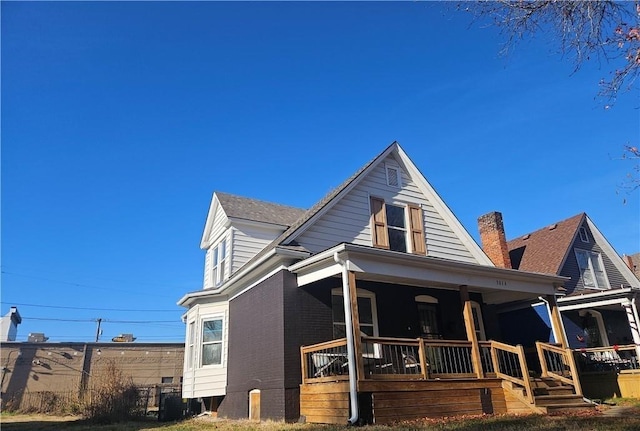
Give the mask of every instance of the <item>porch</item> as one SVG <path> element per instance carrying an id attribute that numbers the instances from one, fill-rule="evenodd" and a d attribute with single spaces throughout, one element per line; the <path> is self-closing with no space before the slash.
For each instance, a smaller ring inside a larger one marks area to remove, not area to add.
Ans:
<path id="1" fill-rule="evenodd" d="M 568 348 L 555 298 L 556 289 L 564 282 L 565 278 L 392 252 L 344 244 L 289 268 L 297 275 L 297 285 L 313 299 L 304 311 L 314 329 L 301 353 L 300 413 L 308 422 L 331 423 L 382 423 L 425 417 L 488 413 L 529 412 L 543 413 L 556 408 L 583 408 L 591 406 L 583 401 L 572 352 Z M 524 346 L 500 343 L 500 330 L 496 317 L 499 308 L 507 306 L 524 306 L 540 298 L 547 304 L 557 345 L 538 343 L 534 346 L 534 356 L 526 358 Z"/>
<path id="2" fill-rule="evenodd" d="M 537 343 L 536 348 L 541 372 L 535 372 L 528 366 L 523 346 L 512 346 L 495 341 L 479 342 L 476 349 L 471 341 L 361 337 L 361 352 L 356 361 L 359 420 L 365 423 L 386 423 L 423 417 L 502 413 L 545 413 L 552 410 L 574 408 L 590 408 L 583 400 L 572 350 L 545 343 Z M 342 424 L 351 415 L 347 339 L 345 338 L 301 348 L 302 380 L 300 402 L 301 414 L 308 422 Z"/>

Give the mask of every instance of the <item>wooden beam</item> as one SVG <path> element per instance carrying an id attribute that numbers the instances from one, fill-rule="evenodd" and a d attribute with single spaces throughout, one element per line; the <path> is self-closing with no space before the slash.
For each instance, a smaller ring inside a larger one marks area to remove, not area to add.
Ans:
<path id="1" fill-rule="evenodd" d="M 362 341 L 360 329 L 360 325 L 358 307 L 358 303 L 356 282 L 355 271 L 348 271 L 348 283 L 351 307 L 352 324 L 353 330 L 354 347 L 356 360 L 357 376 L 358 379 L 364 378 L 364 363 L 362 353 Z"/>
<path id="2" fill-rule="evenodd" d="M 556 342 L 561 344 L 564 349 L 568 348 L 568 344 L 561 317 L 556 300 L 555 295 L 547 295 L 546 299 L 549 305 L 550 319 L 554 335 Z"/>
<path id="3" fill-rule="evenodd" d="M 460 295 L 463 308 L 463 317 L 468 341 L 472 342 L 471 355 L 472 363 L 477 377 L 481 379 L 485 377 L 482 369 L 482 365 L 479 345 L 477 337 L 475 325 L 473 317 L 473 312 L 467 286 L 460 286 Z"/>

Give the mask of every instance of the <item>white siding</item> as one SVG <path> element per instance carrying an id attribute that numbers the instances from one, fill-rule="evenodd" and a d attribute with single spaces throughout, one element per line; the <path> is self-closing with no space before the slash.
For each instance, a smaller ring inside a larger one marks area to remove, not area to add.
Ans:
<path id="1" fill-rule="evenodd" d="M 390 203 L 404 204 L 411 203 L 418 204 L 423 208 L 427 253 L 430 256 L 466 262 L 476 263 L 477 261 L 458 236 L 406 172 L 402 171 L 402 188 L 398 189 L 387 185 L 384 163 L 380 163 L 366 177 L 309 228 L 295 240 L 313 253 L 319 252 L 342 242 L 368 246 L 372 245 L 370 225 L 369 195 L 383 198 Z"/>
<path id="2" fill-rule="evenodd" d="M 231 248 L 232 252 L 231 261 L 231 273 L 235 272 L 269 244 L 283 232 L 282 230 L 277 231 L 270 229 L 261 229 L 256 226 L 234 226 L 233 231 Z"/>
<path id="3" fill-rule="evenodd" d="M 192 398 L 224 395 L 226 391 L 227 375 L 228 343 L 228 301 L 208 304 L 202 304 L 194 306 L 188 311 L 186 325 L 186 334 L 182 394 L 183 398 Z M 223 347 L 222 366 L 212 366 L 200 367 L 201 356 L 202 326 L 203 322 L 208 316 L 224 315 L 223 338 Z M 195 322 L 195 359 L 193 368 L 189 369 L 189 322 Z"/>

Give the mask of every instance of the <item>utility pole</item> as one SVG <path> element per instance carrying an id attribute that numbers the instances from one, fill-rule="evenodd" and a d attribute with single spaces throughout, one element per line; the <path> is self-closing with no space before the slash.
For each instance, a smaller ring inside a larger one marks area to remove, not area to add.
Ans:
<path id="1" fill-rule="evenodd" d="M 98 342 L 99 340 L 100 335 L 101 331 L 100 327 L 101 325 L 102 318 L 98 318 L 97 321 L 97 326 L 96 337 L 95 342 Z"/>

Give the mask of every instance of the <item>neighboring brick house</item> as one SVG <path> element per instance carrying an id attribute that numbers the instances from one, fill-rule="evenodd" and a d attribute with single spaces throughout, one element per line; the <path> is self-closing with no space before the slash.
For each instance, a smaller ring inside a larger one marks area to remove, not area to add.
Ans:
<path id="1" fill-rule="evenodd" d="M 158 407 L 160 392 L 178 389 L 181 382 L 184 356 L 184 343 L 140 343 L 28 342 L 2 342 L 0 346 L 2 405 L 25 409 L 38 408 L 44 394 L 53 394 L 56 400 L 78 400 L 91 388 L 95 380 L 100 378 L 107 363 L 112 362 L 127 377 L 131 377 L 133 383 L 140 388 L 148 388 L 149 408 Z"/>
<path id="2" fill-rule="evenodd" d="M 352 423 L 365 416 L 377 422 L 430 415 L 477 413 L 510 410 L 498 378 L 486 378 L 482 366 L 490 366 L 490 339 L 503 340 L 498 310 L 543 296 L 551 303 L 557 331 L 561 323 L 554 297 L 566 278 L 496 267 L 477 244 L 398 144 L 393 143 L 310 209 L 305 210 L 217 192 L 213 194 L 201 242 L 206 253 L 203 288 L 185 294 L 177 303 L 187 308 L 183 398 L 203 400 L 204 408 L 222 417 L 297 420 L 303 415 L 310 422 Z M 447 391 L 449 397 L 436 393 L 437 401 L 424 402 L 408 410 L 375 406 L 380 398 L 362 386 L 371 382 L 364 359 L 374 372 L 401 373 L 422 370 L 420 376 L 393 375 L 396 389 L 404 385 L 404 396 L 415 390 L 416 399 L 437 389 Z M 331 386 L 332 381 L 324 376 L 328 365 L 332 365 L 344 384 L 328 408 L 313 407 L 318 399 L 303 393 L 308 379 Z M 300 347 L 322 349 L 325 342 L 339 347 L 311 358 Z M 448 371 L 444 367 L 453 360 L 442 351 L 464 351 Z M 447 398 L 472 390 L 464 401 L 444 403 Z M 425 362 L 426 352 L 441 352 L 431 362 Z M 396 358 L 387 358 L 386 349 L 395 348 Z M 450 371 L 461 365 L 468 366 L 465 372 Z M 456 377 L 444 386 L 440 379 Z M 486 360 L 481 364 L 480 343 Z M 323 365 L 322 358 L 335 358 Z M 413 345 L 401 347 L 410 338 Z M 436 378 L 426 368 L 440 373 Z M 387 359 L 396 365 L 379 363 Z"/>
<path id="3" fill-rule="evenodd" d="M 636 253 L 632 255 L 622 255 L 623 259 L 627 265 L 632 271 L 636 276 L 639 280 L 640 278 L 640 253 Z"/>
<path id="4" fill-rule="evenodd" d="M 508 263 L 503 266 L 526 271 L 554 274 L 569 278 L 564 284 L 565 293 L 558 301 L 558 306 L 563 318 L 564 328 L 570 347 L 578 349 L 619 345 L 636 345 L 640 358 L 640 338 L 637 301 L 640 294 L 640 282 L 589 217 L 583 212 L 567 219 L 553 223 L 533 232 L 522 235 L 505 243 L 508 253 Z M 524 339 L 531 345 L 534 340 L 547 339 L 554 340 L 545 304 L 539 301 L 533 308 L 526 306 L 501 315 L 504 329 L 505 340 Z M 529 314 L 531 324 L 524 328 L 510 323 L 521 320 L 523 314 Z M 485 250 L 491 257 L 494 246 L 483 241 Z"/>

